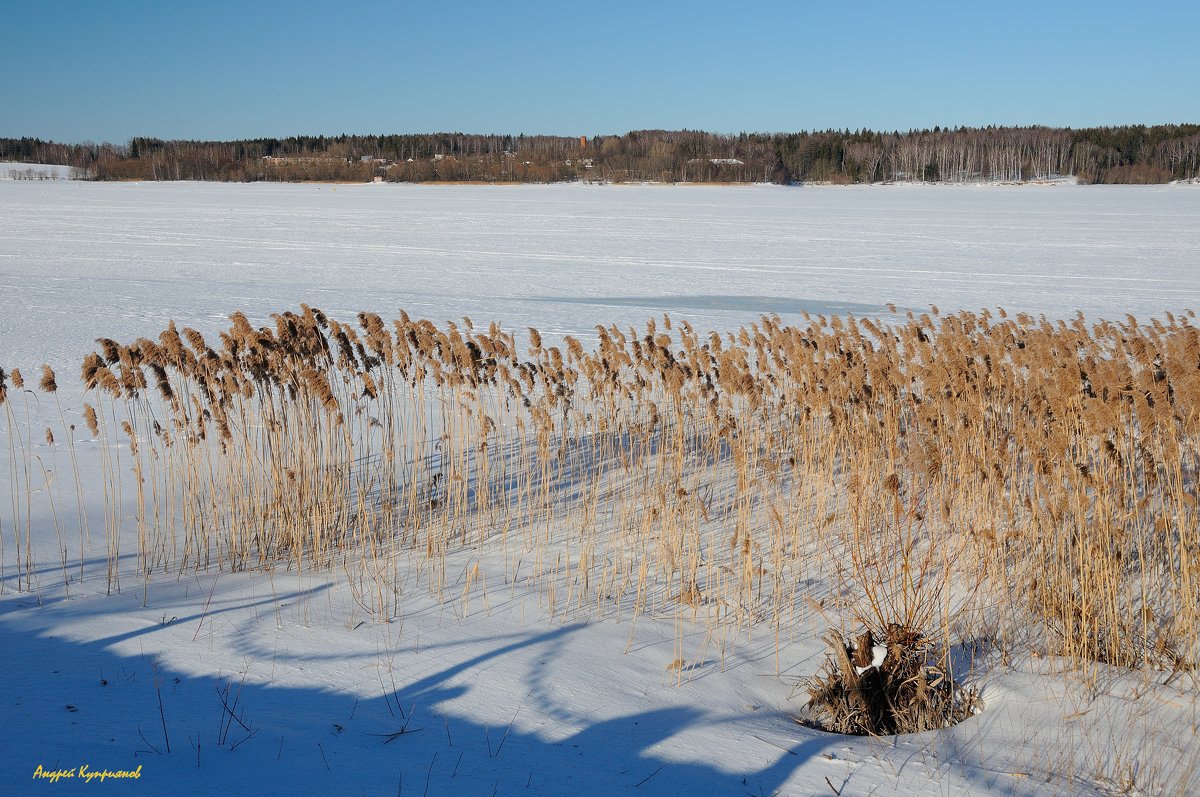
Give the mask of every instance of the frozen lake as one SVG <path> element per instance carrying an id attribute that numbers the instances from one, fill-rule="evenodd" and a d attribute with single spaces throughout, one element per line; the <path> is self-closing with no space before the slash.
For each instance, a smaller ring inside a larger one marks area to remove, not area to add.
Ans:
<path id="1" fill-rule="evenodd" d="M 1192 186 L 933 186 L 801 187 L 274 185 L 0 181 L 0 365 L 30 367 L 46 362 L 72 368 L 98 335 L 124 340 L 158 333 L 170 318 L 208 333 L 224 327 L 229 313 L 242 309 L 256 324 L 303 301 L 344 319 L 365 308 L 392 319 L 399 308 L 440 323 L 465 316 L 518 329 L 532 325 L 549 335 L 588 335 L 596 323 L 640 324 L 663 310 L 690 321 L 698 330 L 735 328 L 769 311 L 795 321 L 800 311 L 884 314 L 886 302 L 923 311 L 933 304 L 945 311 L 996 307 L 1062 318 L 1081 310 L 1090 318 L 1157 315 L 1200 307 L 1200 189 Z"/>

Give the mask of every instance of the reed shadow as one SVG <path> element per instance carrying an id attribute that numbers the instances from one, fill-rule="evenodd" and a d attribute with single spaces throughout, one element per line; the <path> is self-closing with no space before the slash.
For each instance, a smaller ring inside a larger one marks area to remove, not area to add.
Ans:
<path id="1" fill-rule="evenodd" d="M 442 713 L 446 703 L 476 687 L 458 678 L 516 651 L 535 647 L 542 662 L 562 655 L 563 642 L 582 625 L 527 634 L 397 687 L 394 692 L 363 700 L 330 688 L 297 688 L 238 681 L 236 675 L 196 677 L 144 656 L 121 655 L 113 645 L 157 628 L 80 643 L 37 628 L 39 608 L 17 608 L 13 600 L 0 602 L 0 673 L 0 705 L 4 706 L 9 740 L 0 751 L 0 783 L 30 783 L 35 769 L 142 769 L 139 781 L 108 781 L 103 786 L 131 793 L 241 793 L 252 787 L 257 794 L 550 794 L 605 795 L 624 792 L 655 794 L 782 794 L 792 773 L 835 740 L 824 734 L 797 729 L 797 740 L 765 766 L 731 772 L 703 762 L 674 760 L 655 751 L 659 744 L 684 731 L 714 724 L 700 708 L 680 707 L 640 711 L 588 724 L 575 732 L 560 736 L 487 725 L 470 717 Z M 60 780 L 57 787 L 88 788 L 79 778 Z M 299 591 L 283 600 L 303 598 Z"/>

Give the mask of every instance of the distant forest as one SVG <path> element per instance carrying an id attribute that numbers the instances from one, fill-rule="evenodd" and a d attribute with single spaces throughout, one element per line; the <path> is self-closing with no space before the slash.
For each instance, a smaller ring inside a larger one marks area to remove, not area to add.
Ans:
<path id="1" fill-rule="evenodd" d="M 1031 181 L 1073 176 L 1083 183 L 1154 183 L 1200 179 L 1200 124 L 1071 129 L 1036 127 L 939 128 L 903 132 L 843 131 L 724 135 L 695 131 L 641 130 L 618 136 L 571 137 L 527 135 L 428 134 L 307 136 L 229 141 L 190 141 L 135 138 L 124 144 L 61 144 L 33 138 L 0 138 L 0 160 L 69 165 L 96 180 L 120 180 L 490 182 L 600 181 L 829 183 Z"/>

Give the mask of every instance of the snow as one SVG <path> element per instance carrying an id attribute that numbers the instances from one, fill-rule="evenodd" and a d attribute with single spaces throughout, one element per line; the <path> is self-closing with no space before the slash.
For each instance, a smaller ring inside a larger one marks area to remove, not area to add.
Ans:
<path id="1" fill-rule="evenodd" d="M 933 304 L 947 312 L 997 306 L 1061 319 L 1082 310 L 1089 318 L 1149 317 L 1200 306 L 1195 270 L 1200 246 L 1200 192 L 1189 186 L 886 186 L 838 188 L 611 186 L 246 185 L 186 183 L 101 183 L 62 181 L 0 183 L 0 335 L 5 363 L 75 365 L 96 336 L 128 340 L 162 328 L 172 318 L 208 334 L 226 325 L 229 313 L 241 309 L 255 323 L 266 323 L 269 314 L 307 302 L 341 318 L 368 308 L 389 316 L 398 308 L 440 322 L 468 317 L 514 330 L 533 325 L 545 335 L 590 336 L 596 323 L 643 324 L 650 315 L 667 311 L 687 317 L 697 329 L 734 329 L 770 311 L 797 322 L 800 312 L 881 315 L 887 302 L 921 312 Z"/>
<path id="2" fill-rule="evenodd" d="M 855 666 L 856 673 L 861 676 L 869 670 L 882 665 L 886 657 L 887 651 L 886 645 L 874 645 L 872 648 L 872 661 L 866 667 Z"/>
<path id="3" fill-rule="evenodd" d="M 535 794 L 1060 794 L 1193 792 L 1200 787 L 1198 686 L 1192 676 L 1105 670 L 1088 680 L 1063 671 L 1062 662 L 1021 653 L 985 652 L 964 668 L 983 696 L 984 712 L 952 729 L 908 737 L 849 738 L 795 725 L 803 678 L 818 672 L 828 619 L 816 612 L 789 629 L 755 628 L 721 641 L 683 614 L 620 616 L 604 606 L 550 605 L 540 588 L 505 579 L 495 554 L 449 557 L 444 595 L 414 568 L 400 584 L 404 611 L 391 622 L 375 622 L 359 608 L 344 572 L 208 572 L 141 582 L 128 561 L 121 594 L 105 595 L 103 542 L 86 544 L 85 580 L 64 585 L 58 546 L 78 565 L 79 539 L 59 538 L 44 507 L 34 514 L 35 590 L 19 593 L 8 561 L 0 601 L 0 709 L 8 731 L 0 762 L 2 791 L 33 792 L 35 769 L 76 771 L 55 788 L 84 788 L 78 769 L 141 770 L 141 778 L 91 786 L 140 793 Z M 20 367 L 33 382 L 43 361 L 58 369 L 62 404 L 78 406 L 77 365 L 96 337 L 155 337 L 170 318 L 211 335 L 240 309 L 256 324 L 303 301 L 345 320 L 366 308 L 394 318 L 398 309 L 442 323 L 461 318 L 589 339 L 595 323 L 638 324 L 664 310 L 702 330 L 735 328 L 771 311 L 798 322 L 801 312 L 888 316 L 887 302 L 915 310 L 996 307 L 1059 318 L 1148 317 L 1200 307 L 1200 191 L 1194 187 L 910 186 L 847 188 L 584 186 L 225 185 L 2 181 L 0 185 L 0 367 Z M 29 404 L 34 430 L 59 418 L 50 401 Z M 80 446 L 83 468 L 98 467 L 95 444 Z M 486 580 L 468 581 L 471 562 L 482 561 Z M 0 473 L 9 473 L 6 437 Z"/>
<path id="4" fill-rule="evenodd" d="M 0 162 L 0 180 L 62 180 L 73 179 L 75 171 L 72 167 L 63 165 L 39 164 L 12 162 Z"/>

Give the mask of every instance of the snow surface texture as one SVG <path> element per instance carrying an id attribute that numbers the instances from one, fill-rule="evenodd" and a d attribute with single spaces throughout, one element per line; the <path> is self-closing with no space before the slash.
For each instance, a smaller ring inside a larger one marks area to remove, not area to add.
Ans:
<path id="1" fill-rule="evenodd" d="M 806 626 L 786 629 L 778 651 L 771 628 L 754 629 L 718 657 L 701 628 L 679 627 L 677 617 L 599 618 L 585 607 L 550 611 L 538 590 L 489 580 L 485 593 L 463 587 L 471 558 L 450 559 L 451 598 L 441 603 L 420 584 L 399 584 L 408 602 L 405 615 L 386 625 L 365 619 L 339 573 L 204 573 L 147 583 L 128 577 L 123 594 L 106 597 L 102 550 L 89 551 L 88 579 L 64 589 L 50 519 L 34 516 L 36 590 L 18 594 L 10 574 L 0 597 L 0 708 L 8 732 L 0 756 L 0 793 L 26 794 L 48 788 L 35 769 L 76 771 L 54 788 L 83 788 L 79 769 L 142 770 L 140 780 L 90 785 L 129 793 L 534 794 L 1147 794 L 1195 787 L 1199 716 L 1195 681 L 1106 671 L 1089 683 L 1054 672 L 1055 662 L 1023 656 L 1002 663 L 982 649 L 974 666 L 987 709 L 954 729 L 900 738 L 847 738 L 795 726 L 799 679 L 819 670 L 827 621 L 815 612 Z M 0 185 L 0 365 L 34 379 L 43 361 L 57 368 L 64 405 L 75 406 L 78 362 L 96 337 L 155 337 L 170 318 L 212 334 L 240 309 L 256 324 L 303 301 L 348 321 L 362 308 L 393 318 L 398 308 L 441 323 L 462 317 L 588 338 L 595 323 L 637 324 L 665 310 L 701 329 L 735 329 L 770 311 L 797 322 L 800 311 L 886 316 L 885 302 L 918 310 L 1000 307 L 1056 317 L 1146 317 L 1200 306 L 1200 191 L 1187 187 L 917 187 L 794 189 L 771 187 L 492 187 L 137 184 L 6 181 Z M 35 426 L 58 418 L 46 401 L 31 408 Z"/>

